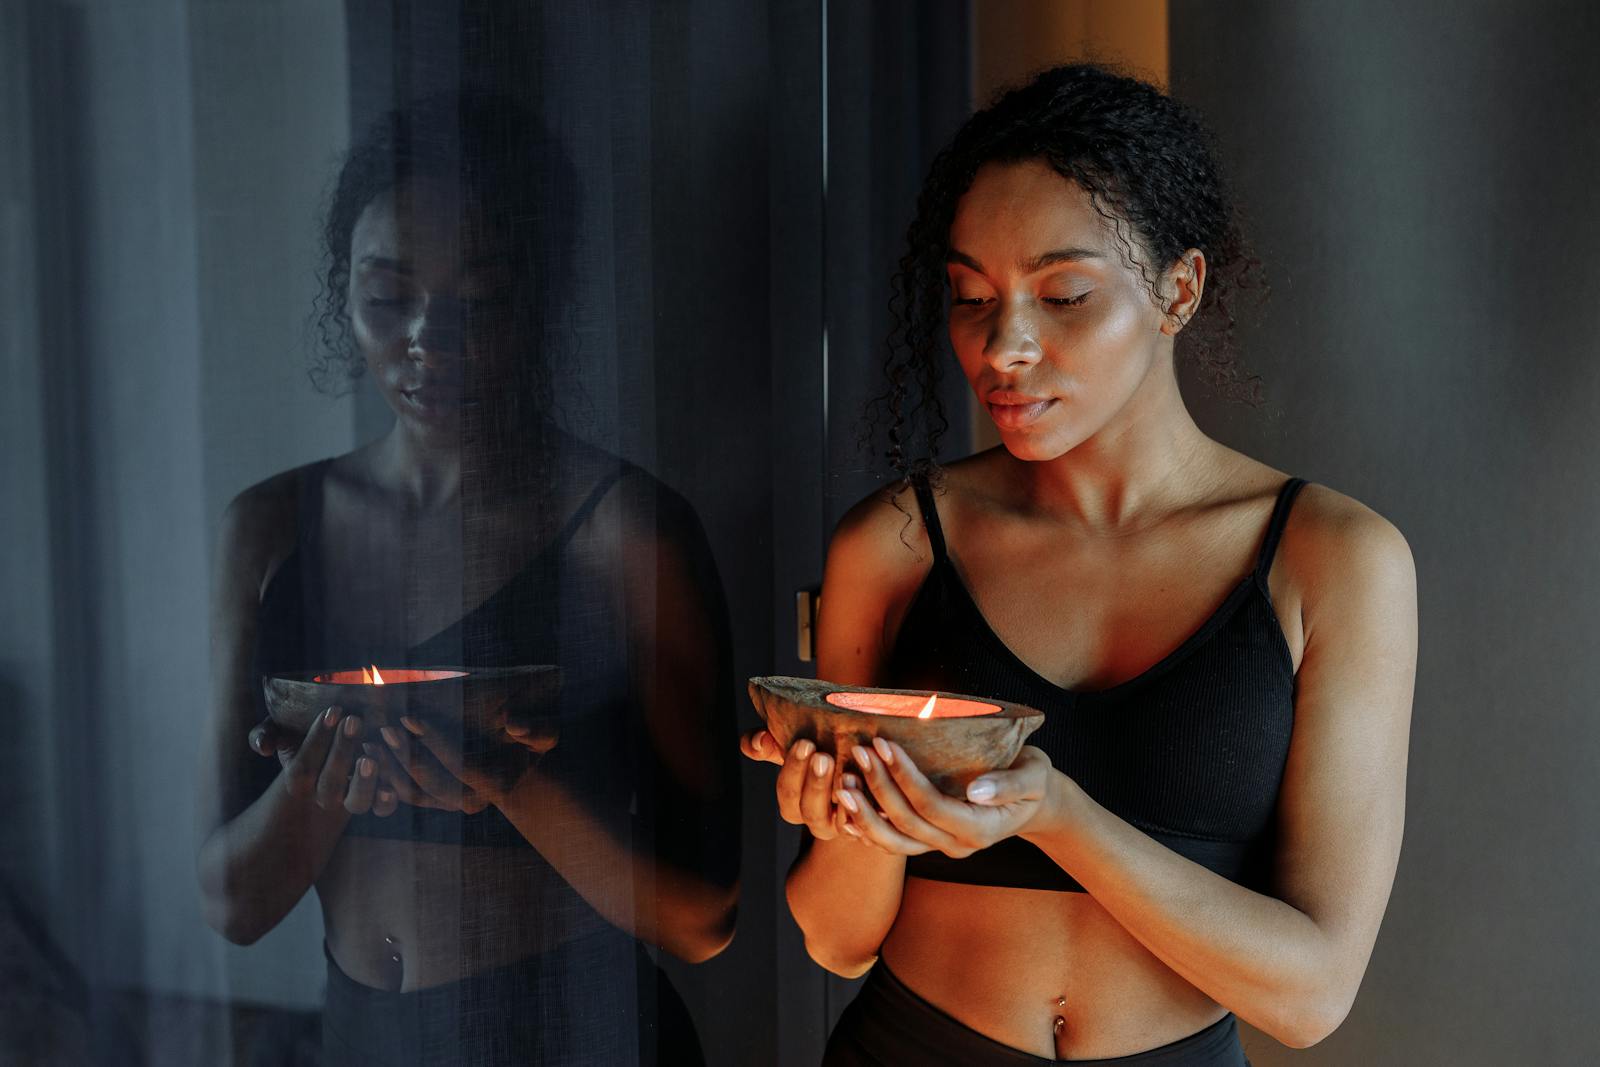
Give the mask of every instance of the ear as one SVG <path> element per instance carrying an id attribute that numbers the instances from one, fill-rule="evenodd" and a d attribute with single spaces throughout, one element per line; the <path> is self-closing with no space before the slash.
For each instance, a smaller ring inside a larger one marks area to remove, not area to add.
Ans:
<path id="1" fill-rule="evenodd" d="M 1175 337 L 1199 309 L 1204 287 L 1207 266 L 1204 255 L 1200 250 L 1192 248 L 1184 252 L 1168 270 L 1164 278 L 1164 320 L 1160 332 Z"/>

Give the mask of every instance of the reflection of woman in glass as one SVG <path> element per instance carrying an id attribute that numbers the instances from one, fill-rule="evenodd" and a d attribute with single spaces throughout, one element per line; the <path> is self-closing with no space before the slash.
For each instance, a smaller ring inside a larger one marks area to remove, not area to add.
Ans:
<path id="1" fill-rule="evenodd" d="M 819 624 L 818 674 L 833 681 L 987 694 L 1037 706 L 1048 718 L 1012 768 L 977 778 L 961 799 L 937 794 L 896 746 L 856 751 L 843 769 L 803 740 L 785 754 L 761 731 L 746 739 L 747 754 L 783 764 L 776 787 L 784 817 L 809 829 L 808 847 L 788 876 L 787 896 L 813 957 L 835 973 L 871 976 L 831 1038 L 827 1063 L 1020 1064 L 1067 1060 L 1127 1064 L 1243 1064 L 1235 1015 L 1294 1047 L 1316 1043 L 1341 1023 L 1354 997 L 1386 907 L 1400 844 L 1416 636 L 1414 568 L 1405 540 L 1389 523 L 1351 498 L 1286 475 L 1204 436 L 1187 413 L 1174 372 L 1174 339 L 1219 316 L 1245 260 L 1205 136 L 1184 109 L 1149 86 L 1088 66 L 1050 70 L 973 117 L 934 163 L 922 193 L 899 283 L 903 332 L 890 364 L 892 424 L 905 441 L 937 375 L 937 334 L 946 329 L 961 369 L 998 428 L 1004 445 L 937 470 L 895 455 L 906 481 L 861 503 L 842 521 L 829 550 Z M 1224 351 L 1201 349 L 1225 384 L 1232 369 Z"/>
<path id="2" fill-rule="evenodd" d="M 216 714 L 210 725 L 209 829 L 198 864 L 212 924 L 236 943 L 256 941 L 314 886 L 325 918 L 329 984 L 323 1036 L 333 1063 L 605 1063 L 699 1058 L 687 1012 L 634 938 L 693 961 L 715 955 L 731 938 L 738 860 L 737 767 L 729 767 L 732 706 L 727 621 L 702 531 L 687 504 L 642 471 L 571 437 L 550 419 L 551 382 L 540 337 L 571 289 L 576 194 L 557 150 L 508 102 L 430 100 L 388 117 L 346 161 L 329 207 L 323 333 L 352 352 L 351 377 L 366 369 L 396 418 L 386 435 L 350 453 L 286 472 L 241 493 L 225 515 L 216 585 Z M 463 737 L 461 723 L 415 721 L 385 731 L 331 707 L 302 738 L 263 722 L 262 674 L 368 665 L 561 666 L 558 729 L 513 723 L 497 737 Z"/>

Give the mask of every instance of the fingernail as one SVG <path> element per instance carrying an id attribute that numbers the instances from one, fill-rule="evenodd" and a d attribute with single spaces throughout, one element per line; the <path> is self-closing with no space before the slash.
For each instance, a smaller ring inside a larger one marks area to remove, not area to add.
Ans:
<path id="1" fill-rule="evenodd" d="M 395 797 L 394 791 L 383 789 L 378 791 L 377 798 L 386 803 L 393 801 Z"/>
<path id="2" fill-rule="evenodd" d="M 369 757 L 376 759 L 380 751 L 376 745 L 370 742 L 362 742 L 362 751 Z"/>
<path id="3" fill-rule="evenodd" d="M 398 735 L 389 726 L 385 726 L 379 729 L 384 740 L 392 747 L 398 748 L 400 743 Z"/>
<path id="4" fill-rule="evenodd" d="M 996 794 L 997 790 L 996 784 L 993 780 L 980 778 L 969 784 L 967 791 L 968 799 L 975 802 L 986 802 L 992 800 Z"/>
<path id="5" fill-rule="evenodd" d="M 811 758 L 811 768 L 814 775 L 819 778 L 826 777 L 832 766 L 832 758 L 826 754 L 818 753 Z"/>
<path id="6" fill-rule="evenodd" d="M 843 829 L 852 836 L 857 837 L 861 837 L 861 830 L 851 823 L 847 822 L 843 824 Z"/>
<path id="7" fill-rule="evenodd" d="M 860 745 L 855 745 L 852 750 L 854 758 L 861 769 L 865 772 L 870 772 L 872 768 L 872 763 L 871 756 L 867 749 Z"/>
<path id="8" fill-rule="evenodd" d="M 400 720 L 405 729 L 414 734 L 420 736 L 423 732 L 421 725 L 414 720 L 407 716 L 402 716 Z"/>
<path id="9" fill-rule="evenodd" d="M 358 773 L 363 778 L 370 778 L 374 772 L 375 766 L 372 760 L 366 757 L 363 757 L 358 760 Z"/>
<path id="10" fill-rule="evenodd" d="M 873 746 L 883 760 L 886 765 L 892 765 L 894 762 L 893 752 L 888 741 L 880 737 L 873 738 Z"/>
<path id="11" fill-rule="evenodd" d="M 846 809 L 852 813 L 858 813 L 860 809 L 858 803 L 848 791 L 841 791 L 838 795 L 838 800 Z"/>
<path id="12" fill-rule="evenodd" d="M 359 734 L 361 725 L 359 716 L 353 715 L 345 719 L 343 729 L 346 736 L 353 738 Z"/>
<path id="13" fill-rule="evenodd" d="M 842 776 L 842 784 L 847 788 L 853 789 L 859 787 L 859 781 L 856 775 L 847 773 Z"/>
<path id="14" fill-rule="evenodd" d="M 324 722 L 328 725 L 332 725 L 338 720 L 338 711 L 337 707 L 330 706 L 325 711 L 323 715 Z"/>
<path id="15" fill-rule="evenodd" d="M 815 743 L 808 739 L 804 739 L 797 743 L 795 750 L 795 755 L 802 759 L 809 759 L 816 749 Z"/>

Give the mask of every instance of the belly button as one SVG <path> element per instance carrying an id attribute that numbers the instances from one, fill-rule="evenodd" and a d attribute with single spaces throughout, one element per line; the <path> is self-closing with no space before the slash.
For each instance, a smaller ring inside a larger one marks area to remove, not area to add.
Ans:
<path id="1" fill-rule="evenodd" d="M 395 937 L 385 936 L 383 940 L 384 944 L 384 950 L 387 956 L 386 965 L 388 981 L 385 986 L 393 991 L 397 991 L 402 988 L 404 977 L 404 962 L 399 941 Z"/>

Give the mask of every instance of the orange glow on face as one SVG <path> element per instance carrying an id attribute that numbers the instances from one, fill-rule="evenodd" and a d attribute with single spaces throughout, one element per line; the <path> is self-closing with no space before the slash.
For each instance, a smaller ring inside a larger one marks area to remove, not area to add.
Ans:
<path id="1" fill-rule="evenodd" d="M 972 717 L 999 713 L 1000 706 L 979 701 L 947 697 L 941 700 L 934 694 L 925 700 L 921 695 L 840 691 L 827 694 L 826 701 L 834 706 L 861 712 L 907 718 L 932 719 Z"/>
<path id="2" fill-rule="evenodd" d="M 416 669 L 392 669 L 385 674 L 373 666 L 356 670 L 336 671 L 316 676 L 315 681 L 321 684 L 364 685 L 382 685 L 440 681 L 465 677 L 466 672 L 460 671 Z"/>

